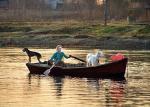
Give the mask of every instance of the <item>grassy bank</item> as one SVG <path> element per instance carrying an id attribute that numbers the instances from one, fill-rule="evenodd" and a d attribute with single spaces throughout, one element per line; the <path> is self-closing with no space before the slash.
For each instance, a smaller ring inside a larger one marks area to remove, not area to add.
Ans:
<path id="1" fill-rule="evenodd" d="M 66 21 L 58 21 L 56 22 L 0 22 L 0 45 L 1 47 L 6 46 L 38 46 L 53 47 L 57 45 L 58 44 L 62 44 L 68 47 L 79 46 L 85 46 L 94 47 L 107 48 L 116 49 L 121 48 L 126 49 L 131 48 L 136 49 L 138 48 L 149 49 L 150 31 L 150 25 L 128 25 L 127 23 L 123 22 L 117 22 L 109 23 L 108 27 L 103 25 L 97 22 L 88 23 L 86 22 Z"/>

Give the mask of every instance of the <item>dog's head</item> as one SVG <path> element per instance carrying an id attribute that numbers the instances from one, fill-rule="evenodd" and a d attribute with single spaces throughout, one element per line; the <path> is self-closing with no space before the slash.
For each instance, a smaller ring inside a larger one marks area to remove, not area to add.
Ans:
<path id="1" fill-rule="evenodd" d="M 98 51 L 96 54 L 97 58 L 103 57 L 104 55 L 102 51 Z"/>
<path id="2" fill-rule="evenodd" d="M 25 52 L 29 49 L 27 48 L 25 48 L 21 51 Z"/>

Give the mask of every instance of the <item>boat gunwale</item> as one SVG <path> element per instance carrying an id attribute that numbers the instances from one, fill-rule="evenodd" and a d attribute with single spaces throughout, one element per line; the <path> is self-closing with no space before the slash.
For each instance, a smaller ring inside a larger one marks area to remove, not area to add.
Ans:
<path id="1" fill-rule="evenodd" d="M 89 69 L 94 68 L 99 68 L 100 67 L 109 65 L 121 62 L 125 60 L 127 60 L 128 62 L 128 58 L 124 58 L 124 59 L 116 61 L 106 63 L 96 66 L 92 66 L 88 67 L 84 66 L 86 67 L 67 67 L 69 68 L 65 67 L 55 66 L 61 69 L 68 69 L 66 70 L 71 69 L 87 69 L 91 68 Z M 52 67 L 48 65 L 49 66 L 40 66 L 39 67 L 40 63 L 26 63 L 26 65 L 30 65 L 38 67 L 48 68 Z M 37 64 L 39 65 L 36 65 Z M 45 65 L 46 65 L 46 64 L 45 63 Z"/>

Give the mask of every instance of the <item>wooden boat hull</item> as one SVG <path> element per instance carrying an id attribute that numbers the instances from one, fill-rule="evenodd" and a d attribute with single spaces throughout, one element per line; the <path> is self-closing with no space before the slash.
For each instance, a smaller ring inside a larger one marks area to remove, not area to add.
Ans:
<path id="1" fill-rule="evenodd" d="M 122 59 L 122 60 L 109 63 L 93 67 L 83 67 L 71 68 L 55 67 L 52 69 L 51 70 L 50 75 L 53 76 L 64 76 L 81 77 L 98 78 L 120 78 L 124 77 L 126 69 L 126 67 L 128 59 L 126 58 Z M 27 63 L 26 65 L 28 68 L 31 74 L 43 74 L 45 70 L 49 69 L 49 67 L 47 66 L 40 66 L 40 64 Z"/>

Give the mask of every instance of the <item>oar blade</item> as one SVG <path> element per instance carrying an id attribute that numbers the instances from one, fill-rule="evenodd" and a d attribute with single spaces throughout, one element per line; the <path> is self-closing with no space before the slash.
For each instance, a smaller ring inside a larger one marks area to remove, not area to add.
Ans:
<path id="1" fill-rule="evenodd" d="M 46 72 L 45 70 L 43 74 L 46 76 L 48 76 L 50 72 L 50 69 L 47 69 Z"/>

